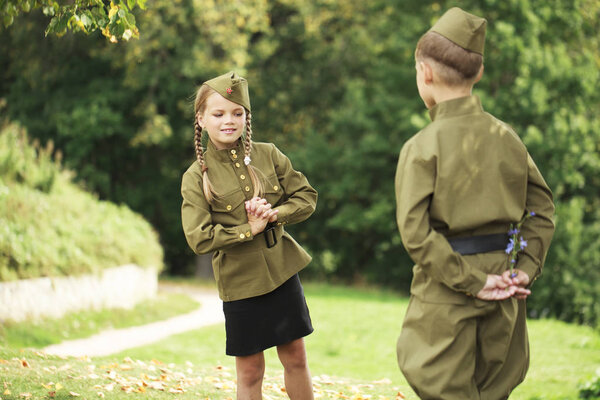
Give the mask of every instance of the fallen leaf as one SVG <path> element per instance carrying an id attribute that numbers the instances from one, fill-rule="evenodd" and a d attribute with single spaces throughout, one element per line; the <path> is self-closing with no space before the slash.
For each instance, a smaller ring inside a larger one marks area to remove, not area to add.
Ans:
<path id="1" fill-rule="evenodd" d="M 100 398 L 104 398 L 105 396 L 103 392 L 98 392 L 97 394 Z"/>
<path id="2" fill-rule="evenodd" d="M 123 361 L 123 362 L 128 363 L 133 363 L 133 360 L 129 357 L 125 357 Z"/>
<path id="3" fill-rule="evenodd" d="M 56 383 L 55 386 L 55 390 L 58 391 L 64 387 L 59 383 Z"/>
<path id="4" fill-rule="evenodd" d="M 70 391 L 69 394 L 74 397 L 78 397 L 81 395 L 75 392 Z"/>
<path id="5" fill-rule="evenodd" d="M 405 399 L 405 395 L 401 392 L 398 392 L 396 398 L 399 399 Z"/>
<path id="6" fill-rule="evenodd" d="M 169 389 L 169 391 L 170 393 L 181 394 L 186 392 L 181 388 L 173 388 Z"/>
<path id="7" fill-rule="evenodd" d="M 3 393 L 3 395 L 7 395 L 5 396 L 11 395 L 11 392 L 7 387 Z"/>
<path id="8" fill-rule="evenodd" d="M 32 394 L 28 392 L 24 393 L 20 393 L 20 395 L 19 396 L 23 398 L 28 399 L 32 397 Z"/>
<path id="9" fill-rule="evenodd" d="M 27 360 L 26 359 L 23 359 L 22 361 L 21 359 L 21 363 L 23 367 L 29 368 L 31 367 Z"/>
<path id="10" fill-rule="evenodd" d="M 56 391 L 52 391 L 48 393 L 48 396 L 52 398 L 54 398 L 56 394 Z"/>

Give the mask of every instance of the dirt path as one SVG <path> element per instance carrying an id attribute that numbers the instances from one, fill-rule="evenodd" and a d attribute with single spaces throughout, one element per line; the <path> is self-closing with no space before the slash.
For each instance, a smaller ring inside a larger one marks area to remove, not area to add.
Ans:
<path id="1" fill-rule="evenodd" d="M 46 353 L 63 356 L 105 356 L 131 348 L 150 344 L 172 335 L 214 324 L 224 322 L 222 303 L 216 290 L 206 289 L 187 289 L 176 286 L 164 285 L 160 284 L 159 291 L 183 291 L 199 302 L 202 306 L 193 312 L 168 319 L 141 326 L 115 330 L 104 331 L 88 338 L 67 341 L 41 349 Z"/>

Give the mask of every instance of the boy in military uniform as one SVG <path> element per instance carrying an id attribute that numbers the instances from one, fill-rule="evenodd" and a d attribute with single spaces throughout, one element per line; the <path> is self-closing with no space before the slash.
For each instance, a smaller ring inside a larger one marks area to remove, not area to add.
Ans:
<path id="1" fill-rule="evenodd" d="M 552 194 L 521 140 L 509 126 L 483 111 L 479 98 L 471 94 L 473 85 L 482 77 L 486 20 L 453 7 L 419 40 L 415 54 L 418 91 L 429 111 L 432 122 L 405 143 L 400 153 L 396 177 L 397 221 L 404 246 L 415 263 L 409 304 L 397 346 L 398 363 L 408 382 L 422 399 L 467 400 L 506 399 L 514 388 L 524 379 L 529 363 L 525 299 L 530 294 L 529 287 L 540 273 L 554 231 Z M 532 216 L 523 222 L 520 232 L 528 244 L 519 254 L 513 275 L 508 269 L 507 245 L 509 225 L 519 222 L 526 215 Z"/>

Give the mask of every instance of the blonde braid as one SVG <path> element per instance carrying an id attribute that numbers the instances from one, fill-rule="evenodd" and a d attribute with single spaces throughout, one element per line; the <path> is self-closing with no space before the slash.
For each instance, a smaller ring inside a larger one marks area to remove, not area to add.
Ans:
<path id="1" fill-rule="evenodd" d="M 203 152 L 202 143 L 202 129 L 199 124 L 198 119 L 198 115 L 196 115 L 195 122 L 195 133 L 194 137 L 195 151 L 197 159 L 201 167 L 202 172 L 203 190 L 205 197 L 209 203 L 216 195 L 207 173 L 208 168 L 205 163 Z"/>
<path id="2" fill-rule="evenodd" d="M 260 171 L 250 164 L 251 159 L 250 158 L 252 146 L 251 137 L 252 139 L 251 114 L 248 110 L 246 116 L 246 139 L 244 144 L 245 156 L 244 162 L 248 161 L 247 166 L 250 178 L 254 187 L 254 196 L 262 197 L 264 190 L 264 186 L 262 181 L 259 177 Z"/>

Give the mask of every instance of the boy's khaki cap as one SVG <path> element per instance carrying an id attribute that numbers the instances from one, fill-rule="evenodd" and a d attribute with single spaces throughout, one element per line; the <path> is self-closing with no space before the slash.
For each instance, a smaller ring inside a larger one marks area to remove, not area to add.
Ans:
<path id="1" fill-rule="evenodd" d="M 484 18 L 468 13 L 457 7 L 453 7 L 444 13 L 440 18 L 433 26 L 430 30 L 443 36 L 463 48 L 483 55 L 484 50 L 486 27 L 487 22 Z"/>
<path id="2" fill-rule="evenodd" d="M 251 110 L 247 80 L 231 71 L 227 73 L 205 82 L 204 84 L 210 87 L 227 99 L 246 108 L 249 112 Z"/>

